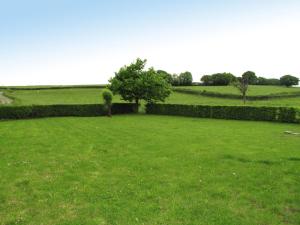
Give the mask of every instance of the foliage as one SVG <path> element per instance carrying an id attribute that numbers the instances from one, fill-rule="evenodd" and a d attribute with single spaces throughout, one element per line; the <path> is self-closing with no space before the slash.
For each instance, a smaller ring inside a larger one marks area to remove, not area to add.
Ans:
<path id="1" fill-rule="evenodd" d="M 110 79 L 110 88 L 114 94 L 118 94 L 121 95 L 122 99 L 126 101 L 135 102 L 138 107 L 140 101 L 144 100 L 148 102 L 163 101 L 170 95 L 171 91 L 171 86 L 161 74 L 156 72 L 153 68 L 147 69 L 149 70 L 144 70 L 146 62 L 146 60 L 137 59 L 135 63 L 123 67 L 116 73 L 114 78 Z"/>
<path id="2" fill-rule="evenodd" d="M 262 77 L 258 77 L 257 81 L 257 85 L 271 85 L 275 86 L 280 85 L 280 81 L 279 79 L 271 78 L 270 79 Z"/>
<path id="3" fill-rule="evenodd" d="M 178 77 L 180 85 L 183 86 L 188 86 L 192 85 L 193 79 L 191 72 L 186 71 L 186 72 L 181 73 Z"/>
<path id="4" fill-rule="evenodd" d="M 104 105 L 107 110 L 108 117 L 109 116 L 111 116 L 111 109 L 113 97 L 113 95 L 111 91 L 107 89 L 106 89 L 102 92 L 102 96 L 104 101 Z"/>
<path id="5" fill-rule="evenodd" d="M 213 84 L 213 80 L 211 75 L 204 75 L 203 77 L 202 75 L 201 81 L 204 86 L 212 86 Z"/>
<path id="6" fill-rule="evenodd" d="M 50 117 L 73 116 L 102 116 L 107 114 L 107 109 L 106 111 L 103 105 L 95 104 L 76 105 L 72 105 L 68 104 L 69 105 L 44 105 L 22 106 L 4 106 L 0 107 L 0 119 L 18 119 L 33 118 Z M 116 114 L 133 113 L 135 110 L 135 105 L 128 103 L 116 103 L 112 105 L 112 114 Z"/>
<path id="7" fill-rule="evenodd" d="M 298 78 L 294 76 L 288 75 L 284 75 L 286 76 L 282 76 L 280 79 L 280 84 L 285 86 L 288 87 L 295 85 L 298 85 L 299 83 L 299 78 Z"/>
<path id="8" fill-rule="evenodd" d="M 167 72 L 163 70 L 157 70 L 157 73 L 161 75 L 170 85 L 171 83 L 172 85 L 173 81 L 172 75 Z"/>
<path id="9" fill-rule="evenodd" d="M 146 107 L 146 112 L 149 114 L 174 115 L 189 116 L 195 117 L 210 118 L 225 119 L 246 120 L 269 121 L 285 122 L 294 123 L 300 123 L 300 111 L 294 108 L 274 107 L 263 107 L 241 106 L 217 106 L 195 105 L 187 105 L 165 104 L 148 104 Z"/>
<path id="10" fill-rule="evenodd" d="M 229 73 L 215 73 L 217 74 L 208 75 L 204 75 L 201 79 L 202 83 L 203 81 L 203 85 L 209 86 L 207 85 L 218 86 L 225 86 L 230 84 L 236 80 L 236 78 L 233 74 Z"/>
<path id="11" fill-rule="evenodd" d="M 253 85 L 257 84 L 258 80 L 258 79 L 255 73 L 251 71 L 248 71 L 244 73 L 243 76 L 244 79 L 247 80 L 249 85 Z"/>

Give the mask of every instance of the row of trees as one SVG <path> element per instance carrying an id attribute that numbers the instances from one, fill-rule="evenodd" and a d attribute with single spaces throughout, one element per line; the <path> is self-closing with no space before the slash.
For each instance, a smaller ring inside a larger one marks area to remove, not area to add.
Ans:
<path id="1" fill-rule="evenodd" d="M 191 72 L 185 71 L 187 72 L 180 73 L 179 75 L 175 74 L 172 75 L 167 72 L 163 70 L 158 70 L 157 72 L 163 76 L 171 85 L 176 86 L 188 86 L 192 85 L 193 81 L 193 78 Z"/>
<path id="2" fill-rule="evenodd" d="M 123 100 L 131 102 L 135 102 L 137 110 L 141 100 L 151 103 L 159 101 L 164 101 L 170 94 L 172 85 L 192 85 L 192 74 L 189 72 L 185 72 L 178 75 L 173 75 L 161 70 L 157 71 L 152 68 L 145 70 L 146 60 L 142 60 L 138 58 L 135 62 L 123 67 L 116 73 L 114 77 L 109 80 L 110 84 L 109 89 L 103 92 L 104 105 L 108 108 L 108 115 L 111 116 L 112 94 L 120 94 Z M 243 98 L 244 103 L 246 102 L 246 98 L 249 85 L 265 81 L 266 78 L 257 78 L 254 72 L 250 71 L 246 71 L 241 77 L 236 77 L 232 74 L 228 73 L 221 73 L 203 76 L 201 80 L 205 85 L 227 85 L 232 84 L 239 90 Z M 297 85 L 300 79 L 289 75 L 287 75 L 280 78 L 280 84 L 287 86 Z"/>
<path id="3" fill-rule="evenodd" d="M 251 71 L 247 71 L 244 75 L 247 79 L 249 85 L 281 85 L 289 87 L 294 85 L 298 85 L 299 81 L 300 80 L 296 77 L 289 75 L 282 76 L 280 79 L 273 79 L 275 78 L 270 79 L 262 77 L 257 77 L 255 73 Z M 238 80 L 239 78 L 230 73 L 217 73 L 215 74 L 202 76 L 201 81 L 203 85 L 208 86 L 224 86 L 229 85 L 234 82 Z"/>

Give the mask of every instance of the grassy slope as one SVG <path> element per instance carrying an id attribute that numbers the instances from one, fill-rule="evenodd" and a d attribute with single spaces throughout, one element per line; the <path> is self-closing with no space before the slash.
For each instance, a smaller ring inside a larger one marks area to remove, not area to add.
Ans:
<path id="1" fill-rule="evenodd" d="M 102 103 L 102 89 L 94 88 L 77 88 L 73 89 L 65 89 L 43 90 L 31 90 L 5 91 L 8 96 L 12 96 L 15 100 L 14 104 L 19 105 L 27 105 L 34 104 L 38 105 L 57 104 L 83 104 Z M 120 102 L 120 97 L 115 95 L 114 102 Z"/>
<path id="2" fill-rule="evenodd" d="M 289 130 L 300 131 L 297 125 L 254 122 L 211 120 L 179 117 L 145 116 L 116 116 L 112 118 L 57 118 L 0 122 L 0 152 L 1 156 L 0 167 L 0 224 L 172 224 L 249 225 L 258 224 L 271 225 L 300 223 L 300 182 L 299 177 L 300 163 L 300 137 L 284 135 L 282 131 Z"/>
<path id="3" fill-rule="evenodd" d="M 75 104 L 98 103 L 102 103 L 101 89 L 84 88 L 80 89 L 78 88 L 76 89 L 67 89 L 45 90 L 33 90 L 17 91 L 5 92 L 10 96 L 11 96 L 15 99 L 14 104 L 19 105 L 42 104 Z M 242 101 L 238 100 L 217 98 L 191 95 L 179 93 L 174 92 L 166 101 L 167 103 L 186 104 L 195 104 L 218 105 L 243 105 Z M 248 105 L 271 106 L 287 106 L 300 107 L 300 97 L 295 98 L 288 98 L 268 100 L 247 102 Z M 114 102 L 121 102 L 120 97 L 115 95 Z"/>
<path id="4" fill-rule="evenodd" d="M 283 93 L 300 92 L 300 88 L 298 87 L 292 87 L 288 88 L 280 86 L 266 86 L 250 85 L 248 94 L 249 96 L 262 95 L 267 95 L 274 94 Z M 220 93 L 231 94 L 239 94 L 238 90 L 235 87 L 231 86 L 191 86 L 187 87 L 174 87 L 177 88 L 182 88 L 186 89 L 199 90 L 203 91 L 203 90 Z"/>
<path id="5" fill-rule="evenodd" d="M 242 101 L 243 100 L 233 99 L 229 99 L 210 97 L 202 96 L 198 95 L 186 94 L 178 93 L 174 92 L 166 101 L 166 103 L 177 104 L 192 104 L 213 105 L 244 105 Z M 268 100 L 250 101 L 247 102 L 246 105 L 255 106 L 281 106 L 296 107 L 300 108 L 300 97 L 295 97 L 293 98 L 284 98 Z"/>

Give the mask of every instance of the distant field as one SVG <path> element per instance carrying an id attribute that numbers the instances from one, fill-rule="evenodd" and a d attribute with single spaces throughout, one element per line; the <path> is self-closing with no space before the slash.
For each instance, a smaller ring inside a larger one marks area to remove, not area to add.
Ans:
<path id="1" fill-rule="evenodd" d="M 46 90 L 22 90 L 6 91 L 7 95 L 12 97 L 15 101 L 14 102 L 15 105 L 29 105 L 34 104 L 38 105 L 59 104 L 85 104 L 102 103 L 102 89 L 98 88 L 75 88 L 71 89 L 56 89 L 50 90 L 52 89 Z M 121 102 L 119 96 L 114 96 L 114 102 Z"/>
<path id="2" fill-rule="evenodd" d="M 288 88 L 280 86 L 266 86 L 250 85 L 248 94 L 249 96 L 264 95 L 269 95 L 283 93 L 299 92 L 300 94 L 300 87 L 292 87 Z M 199 90 L 203 91 L 203 90 L 220 93 L 229 94 L 239 94 L 238 90 L 232 86 L 190 86 L 186 87 L 175 87 L 175 89 L 180 89 L 185 88 L 183 89 Z"/>
<path id="3" fill-rule="evenodd" d="M 232 121 L 165 116 L 134 115 L 94 118 L 54 118 L 0 122 L 0 172 L 0 224 L 143 224 L 147 225 L 164 224 L 216 225 L 252 225 L 256 224 L 273 225 L 296 225 L 300 223 L 300 182 L 299 178 L 300 164 L 300 144 L 299 137 L 282 134 L 285 130 L 300 131 L 298 125 L 257 122 Z"/>
<path id="4" fill-rule="evenodd" d="M 244 105 L 242 101 L 243 100 L 233 99 L 227 99 L 212 97 L 208 97 L 199 95 L 195 95 L 179 93 L 173 92 L 170 97 L 166 100 L 166 103 L 175 104 L 192 104 L 213 105 Z M 284 98 L 268 100 L 247 101 L 246 105 L 253 106 L 280 106 L 295 107 L 299 107 L 300 109 L 300 97 L 294 97 L 292 98 Z"/>
<path id="5" fill-rule="evenodd" d="M 85 104 L 102 103 L 102 88 L 68 88 L 70 89 L 36 90 L 4 90 L 4 92 L 14 100 L 13 105 L 30 105 L 34 104 L 38 105 L 59 104 Z M 197 95 L 188 94 L 173 92 L 170 97 L 166 101 L 166 103 L 183 104 L 191 104 L 214 105 L 243 105 L 242 101 L 238 99 L 227 99 Z M 295 97 L 293 98 L 284 98 L 268 100 L 248 101 L 246 105 L 271 106 L 279 106 L 300 107 L 300 97 Z M 286 92 L 293 91 L 291 92 L 299 91 L 300 88 L 291 88 L 262 86 L 251 86 L 250 89 L 252 93 L 257 90 L 258 91 L 254 93 L 267 94 Z M 211 91 L 217 91 L 231 93 L 236 90 L 231 87 L 200 87 L 185 87 L 188 88 L 200 90 L 207 88 Z M 114 96 L 114 102 L 123 102 L 120 98 L 120 96 Z"/>

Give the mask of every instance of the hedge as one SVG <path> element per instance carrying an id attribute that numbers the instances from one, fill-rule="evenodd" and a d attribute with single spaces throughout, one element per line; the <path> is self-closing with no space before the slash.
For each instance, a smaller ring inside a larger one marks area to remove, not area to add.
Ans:
<path id="1" fill-rule="evenodd" d="M 231 99 L 242 99 L 242 97 L 241 95 L 226 93 L 222 93 L 214 92 L 203 90 L 204 91 L 199 90 L 181 89 L 172 89 L 176 92 L 186 94 L 196 95 L 200 95 L 209 97 L 213 97 Z M 300 97 L 300 92 L 294 92 L 288 93 L 284 92 L 286 93 L 279 93 L 267 95 L 247 96 L 247 100 L 253 101 L 258 100 L 267 100 L 272 99 L 285 98 Z"/>
<path id="2" fill-rule="evenodd" d="M 185 116 L 206 118 L 227 119 L 242 120 L 265 121 L 272 121 L 294 123 L 300 123 L 300 111 L 294 108 L 274 107 L 263 107 L 241 106 L 219 106 L 197 105 L 188 105 L 166 104 L 147 104 L 146 107 L 146 113 L 149 114 L 172 115 L 176 115 Z"/>
<path id="3" fill-rule="evenodd" d="M 0 119 L 19 119 L 32 118 L 51 117 L 74 116 L 101 116 L 106 115 L 107 112 L 103 105 L 95 104 L 86 104 L 82 105 L 43 105 L 21 106 L 0 106 Z M 112 114 L 126 114 L 135 112 L 135 104 L 127 103 L 116 103 L 112 105 Z"/>

